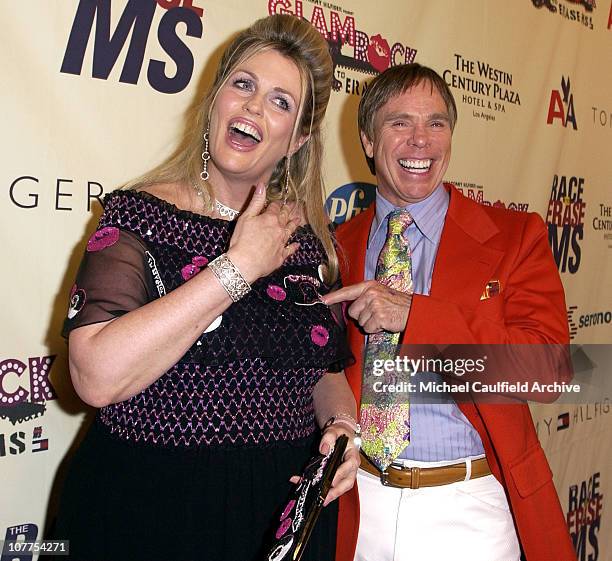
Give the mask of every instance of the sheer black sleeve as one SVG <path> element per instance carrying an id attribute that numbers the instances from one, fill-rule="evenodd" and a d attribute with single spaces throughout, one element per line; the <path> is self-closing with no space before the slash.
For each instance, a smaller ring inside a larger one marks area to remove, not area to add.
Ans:
<path id="1" fill-rule="evenodd" d="M 140 307 L 153 299 L 153 283 L 146 259 L 146 247 L 140 237 L 132 233 L 113 227 L 105 227 L 96 231 L 89 240 L 77 276 L 76 281 L 71 291 L 68 313 L 63 327 L 62 336 L 67 337 L 70 331 L 81 326 L 108 321 Z"/>

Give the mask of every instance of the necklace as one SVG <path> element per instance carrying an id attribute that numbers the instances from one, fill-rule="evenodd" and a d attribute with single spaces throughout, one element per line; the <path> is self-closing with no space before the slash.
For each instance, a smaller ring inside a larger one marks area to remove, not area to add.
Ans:
<path id="1" fill-rule="evenodd" d="M 224 218 L 228 218 L 231 222 L 239 216 L 241 212 L 225 205 L 219 201 L 215 199 L 215 206 L 220 216 Z"/>
<path id="2" fill-rule="evenodd" d="M 236 210 L 226 205 L 215 199 L 215 207 L 217 211 L 222 218 L 228 218 L 231 222 L 238 217 L 241 213 L 241 211 Z M 199 199 L 202 200 L 203 196 L 203 192 L 200 186 L 195 183 L 193 186 Z"/>

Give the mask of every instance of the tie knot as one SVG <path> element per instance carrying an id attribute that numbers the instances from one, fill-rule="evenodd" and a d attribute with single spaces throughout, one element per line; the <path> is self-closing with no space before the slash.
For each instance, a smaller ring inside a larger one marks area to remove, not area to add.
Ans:
<path id="1" fill-rule="evenodd" d="M 412 217 L 408 210 L 402 209 L 397 209 L 388 214 L 388 235 L 402 235 L 406 229 L 413 221 Z"/>

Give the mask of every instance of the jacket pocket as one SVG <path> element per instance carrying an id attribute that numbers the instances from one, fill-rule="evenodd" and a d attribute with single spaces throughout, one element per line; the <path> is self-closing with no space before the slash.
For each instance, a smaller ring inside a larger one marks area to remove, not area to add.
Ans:
<path id="1" fill-rule="evenodd" d="M 514 462 L 510 466 L 510 472 L 519 494 L 523 498 L 530 496 L 542 487 L 552 481 L 552 472 L 548 464 L 547 458 L 539 442 L 531 447 L 521 456 Z"/>

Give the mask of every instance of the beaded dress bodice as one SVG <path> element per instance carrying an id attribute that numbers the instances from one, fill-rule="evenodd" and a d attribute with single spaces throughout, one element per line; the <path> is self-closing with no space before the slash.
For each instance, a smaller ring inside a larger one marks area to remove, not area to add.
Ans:
<path id="1" fill-rule="evenodd" d="M 181 359 L 154 383 L 130 399 L 102 408 L 97 419 L 114 435 L 124 440 L 166 447 L 196 448 L 203 446 L 242 446 L 294 440 L 309 436 L 315 429 L 312 389 L 326 370 L 342 368 L 342 362 L 350 356 L 344 339 L 343 318 L 320 301 L 320 296 L 330 290 L 321 276 L 325 255 L 319 239 L 307 227 L 298 229 L 291 240 L 300 242 L 300 249 L 272 274 L 253 283 L 251 292 L 224 311 L 194 343 Z M 122 315 L 136 307 L 170 292 L 196 276 L 211 260 L 227 250 L 234 223 L 185 212 L 149 194 L 130 191 L 116 191 L 105 198 L 105 210 L 97 230 L 91 238 L 74 288 L 65 332 L 76 327 Z M 127 275 L 134 279 L 120 291 L 129 291 L 132 284 L 140 295 L 126 298 L 129 304 L 107 303 L 100 293 L 114 288 L 94 286 L 105 273 L 95 274 L 97 269 L 109 270 L 110 263 L 130 263 Z M 122 243 L 130 244 L 130 251 L 113 260 L 111 254 L 120 252 Z"/>

